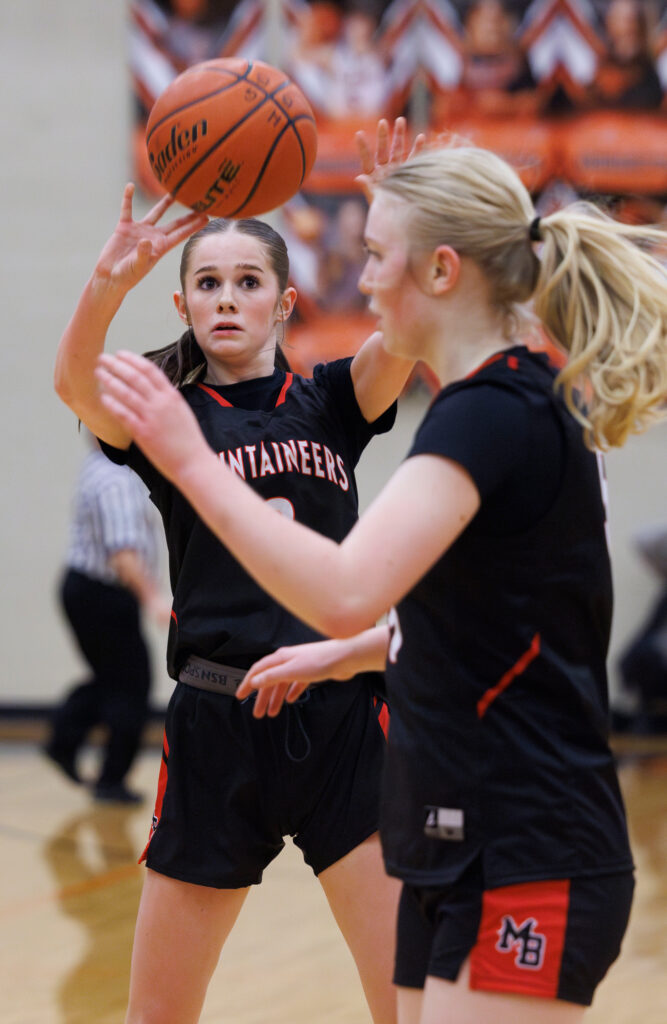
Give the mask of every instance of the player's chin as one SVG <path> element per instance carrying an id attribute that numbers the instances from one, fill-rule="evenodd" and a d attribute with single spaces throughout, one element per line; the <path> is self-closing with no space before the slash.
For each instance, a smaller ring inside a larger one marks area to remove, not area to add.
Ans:
<path id="1" fill-rule="evenodd" d="M 213 355 L 217 357 L 244 355 L 248 348 L 248 341 L 244 334 L 240 332 L 213 332 L 209 337 L 208 341 L 206 355 Z"/>
<path id="2" fill-rule="evenodd" d="M 393 331 L 389 328 L 385 327 L 380 320 L 377 328 L 382 331 L 383 339 L 383 346 L 386 352 L 391 355 L 403 357 L 409 357 L 408 345 Z"/>

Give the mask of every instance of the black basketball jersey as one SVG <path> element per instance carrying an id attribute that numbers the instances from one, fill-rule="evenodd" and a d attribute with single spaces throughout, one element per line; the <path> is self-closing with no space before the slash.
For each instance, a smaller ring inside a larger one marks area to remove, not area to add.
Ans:
<path id="1" fill-rule="evenodd" d="M 372 435 L 389 430 L 395 420 L 395 404 L 371 425 L 366 422 L 357 403 L 350 372 L 351 358 L 315 366 L 312 379 L 275 369 L 271 377 L 224 386 L 199 383 L 185 386 L 182 393 L 195 415 L 206 438 L 221 460 L 281 513 L 290 516 L 334 540 L 342 541 L 358 517 L 358 495 L 353 470 Z M 244 667 L 280 646 L 315 640 L 319 635 L 276 603 L 264 592 L 206 526 L 176 488 L 158 473 L 135 445 L 123 453 L 104 444 L 104 449 L 114 461 L 127 461 L 144 480 L 163 519 L 169 553 L 173 609 L 168 645 L 168 671 L 174 679 L 187 656 L 194 654 L 216 662 Z"/>
<path id="2" fill-rule="evenodd" d="M 519 346 L 490 359 L 475 375 L 442 389 L 419 428 L 410 455 L 430 453 L 454 459 L 470 473 L 483 499 L 479 512 L 458 539 L 392 612 L 393 632 L 386 678 L 391 715 L 381 826 L 387 870 L 414 885 L 444 885 L 456 879 L 471 861 L 480 856 L 486 887 L 532 880 L 614 872 L 631 866 L 624 811 L 609 744 L 606 663 L 613 595 L 597 456 L 584 447 L 581 428 L 553 391 L 554 375 L 545 358 Z M 551 481 L 531 435 L 513 436 L 502 416 L 505 408 L 510 421 L 522 410 L 529 427 L 552 453 Z M 503 504 L 509 501 L 519 522 L 523 506 L 533 510 L 532 518 L 512 530 L 503 516 Z"/>

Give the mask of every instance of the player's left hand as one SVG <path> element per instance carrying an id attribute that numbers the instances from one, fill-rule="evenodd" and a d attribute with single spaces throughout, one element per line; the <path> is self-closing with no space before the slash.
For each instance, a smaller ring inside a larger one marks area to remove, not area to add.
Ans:
<path id="1" fill-rule="evenodd" d="M 157 366 L 149 360 L 130 351 L 120 351 L 114 355 L 104 353 L 100 356 L 95 373 L 101 392 L 101 399 L 104 406 L 121 424 L 144 453 L 162 474 L 178 486 L 194 462 L 198 451 L 210 451 L 194 415 L 181 395 Z"/>
<path id="2" fill-rule="evenodd" d="M 285 702 L 294 703 L 310 684 L 336 678 L 340 661 L 341 645 L 337 640 L 324 640 L 281 648 L 259 660 L 249 669 L 236 695 L 240 701 L 256 693 L 253 715 L 258 718 L 263 716 L 276 717 Z"/>
<path id="3" fill-rule="evenodd" d="M 358 131 L 355 136 L 358 148 L 362 173 L 356 179 L 361 185 L 367 198 L 370 199 L 372 195 L 372 186 L 379 181 L 394 167 L 416 155 L 426 145 L 426 136 L 421 133 L 417 135 L 408 153 L 407 150 L 407 123 L 405 117 L 397 117 L 390 132 L 389 121 L 383 118 L 378 121 L 374 153 L 366 132 Z"/>

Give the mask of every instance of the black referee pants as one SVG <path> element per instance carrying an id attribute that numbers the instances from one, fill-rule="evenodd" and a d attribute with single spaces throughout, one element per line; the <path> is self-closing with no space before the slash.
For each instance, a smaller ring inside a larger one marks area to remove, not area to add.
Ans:
<path id="1" fill-rule="evenodd" d="M 132 593 L 124 587 L 106 584 L 70 569 L 65 575 L 60 588 L 61 601 L 81 651 L 91 669 L 91 677 L 73 689 L 53 714 L 50 747 L 65 757 L 75 757 L 91 729 L 99 724 L 105 726 L 108 732 L 98 783 L 105 786 L 117 784 L 124 779 L 138 751 L 148 714 L 148 698 L 150 686 L 150 663 L 148 650 L 142 634 L 138 602 Z"/>

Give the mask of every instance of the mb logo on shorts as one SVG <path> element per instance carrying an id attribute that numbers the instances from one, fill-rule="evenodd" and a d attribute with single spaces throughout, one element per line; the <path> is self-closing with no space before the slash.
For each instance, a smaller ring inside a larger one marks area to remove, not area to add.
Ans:
<path id="1" fill-rule="evenodd" d="M 515 963 L 517 967 L 532 970 L 540 969 L 543 963 L 547 937 L 533 930 L 538 922 L 533 918 L 528 918 L 518 927 L 511 915 L 503 915 L 502 924 L 498 932 L 499 938 L 495 948 L 500 952 L 507 953 L 513 950 L 516 952 Z"/>

